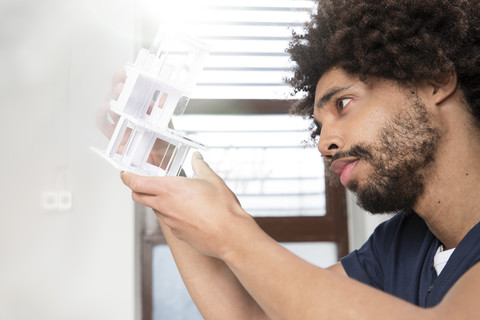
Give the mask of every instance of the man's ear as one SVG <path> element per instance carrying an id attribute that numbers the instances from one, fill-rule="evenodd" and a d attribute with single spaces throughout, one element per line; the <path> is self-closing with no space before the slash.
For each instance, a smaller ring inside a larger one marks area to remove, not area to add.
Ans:
<path id="1" fill-rule="evenodd" d="M 431 82 L 432 90 L 431 92 L 433 101 L 438 105 L 445 101 L 448 98 L 456 91 L 457 87 L 457 77 L 456 72 L 452 71 L 452 72 L 443 75 L 435 80 Z"/>

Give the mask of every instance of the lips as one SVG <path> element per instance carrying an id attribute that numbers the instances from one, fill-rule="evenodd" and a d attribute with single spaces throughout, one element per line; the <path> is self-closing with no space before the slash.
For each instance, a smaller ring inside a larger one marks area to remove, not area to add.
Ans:
<path id="1" fill-rule="evenodd" d="M 342 185 L 347 186 L 351 178 L 352 172 L 356 166 L 358 162 L 358 159 L 341 159 L 334 161 L 331 166 L 331 170 L 338 176 Z"/>

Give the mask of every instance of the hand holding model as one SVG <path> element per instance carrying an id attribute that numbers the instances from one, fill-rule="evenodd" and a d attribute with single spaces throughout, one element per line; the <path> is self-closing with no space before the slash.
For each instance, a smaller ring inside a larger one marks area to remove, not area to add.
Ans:
<path id="1" fill-rule="evenodd" d="M 154 209 L 158 216 L 176 237 L 188 243 L 202 254 L 222 259 L 229 245 L 229 235 L 235 234 L 235 230 L 247 224 L 255 224 L 252 217 L 242 209 L 236 197 L 223 181 L 207 164 L 199 152 L 195 152 L 192 157 L 192 166 L 195 173 L 195 178 L 174 177 L 150 177 L 140 176 L 127 172 L 122 173 L 122 180 L 132 191 L 132 196 L 134 201 Z"/>

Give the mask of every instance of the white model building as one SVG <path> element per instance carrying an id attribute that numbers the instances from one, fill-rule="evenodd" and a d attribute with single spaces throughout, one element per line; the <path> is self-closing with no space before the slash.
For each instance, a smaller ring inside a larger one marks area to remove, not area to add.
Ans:
<path id="1" fill-rule="evenodd" d="M 169 127 L 173 115 L 181 115 L 184 111 L 199 74 L 203 67 L 208 51 L 207 47 L 197 40 L 186 35 L 169 31 L 158 34 L 150 50 L 141 49 L 134 64 L 127 64 L 126 69 L 126 79 L 124 87 L 117 101 L 111 101 L 111 110 L 120 116 L 113 134 L 105 151 L 96 151 L 119 169 L 145 175 L 168 176 L 178 175 L 190 148 L 205 149 L 203 145 L 193 141 L 181 135 Z"/>

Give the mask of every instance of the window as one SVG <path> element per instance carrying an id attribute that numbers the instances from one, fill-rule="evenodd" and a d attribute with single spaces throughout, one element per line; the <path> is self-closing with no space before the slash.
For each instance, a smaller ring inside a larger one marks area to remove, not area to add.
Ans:
<path id="1" fill-rule="evenodd" d="M 323 164 L 316 148 L 307 147 L 305 142 L 309 137 L 307 120 L 289 116 L 288 111 L 294 100 L 283 80 L 289 75 L 290 61 L 285 51 L 292 30 L 302 31 L 303 23 L 308 20 L 314 2 L 297 0 L 243 0 L 173 1 L 143 0 L 144 11 L 140 26 L 141 38 L 149 45 L 159 24 L 150 22 L 160 10 L 164 20 L 169 20 L 210 45 L 211 53 L 185 114 L 174 121 L 175 128 L 184 132 L 190 137 L 206 145 L 209 149 L 203 153 L 207 161 L 237 195 L 244 208 L 253 215 L 260 226 L 275 239 L 300 256 L 307 250 L 306 259 L 323 266 L 329 265 L 348 253 L 348 242 L 345 197 L 343 189 L 325 185 Z M 142 272 L 142 303 L 143 319 L 160 319 L 168 314 L 166 297 L 172 298 L 175 294 L 168 288 L 166 293 L 154 286 L 166 288 L 165 275 L 157 273 L 174 269 L 163 237 L 151 212 L 146 212 L 137 226 L 141 234 Z M 188 299 L 183 299 L 186 293 L 179 289 L 178 300 L 171 303 L 184 310 L 194 310 L 185 319 L 197 319 L 198 315 Z M 308 256 L 313 251 L 318 251 L 331 258 L 322 261 Z M 190 166 L 186 162 L 185 169 L 190 176 Z M 138 207 L 139 212 L 149 211 L 142 207 Z M 168 279 L 175 286 L 173 278 L 171 274 Z M 171 313 L 179 312 L 172 308 Z"/>
<path id="2" fill-rule="evenodd" d="M 237 196 L 245 210 L 255 217 L 324 216 L 326 211 L 325 200 L 324 168 L 318 151 L 307 142 L 309 122 L 299 117 L 295 117 L 284 114 L 207 115 L 189 114 L 174 120 L 176 129 L 185 131 L 187 135 L 205 144 L 209 149 L 203 152 L 208 163 L 224 180 Z M 187 176 L 193 176 L 190 166 L 185 165 Z"/>

